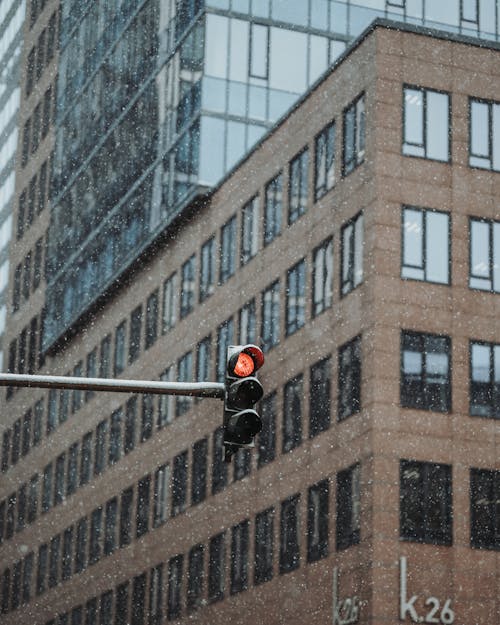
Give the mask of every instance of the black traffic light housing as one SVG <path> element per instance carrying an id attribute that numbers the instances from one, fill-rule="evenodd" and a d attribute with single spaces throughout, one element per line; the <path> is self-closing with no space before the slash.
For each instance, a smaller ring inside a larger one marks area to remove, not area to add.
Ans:
<path id="1" fill-rule="evenodd" d="M 263 396 L 263 388 L 258 379 L 254 375 L 264 362 L 264 355 L 260 348 L 252 344 L 228 347 L 225 384 L 224 419 L 224 435 L 225 461 L 230 462 L 232 456 L 239 447 L 254 448 L 254 437 L 262 430 L 262 422 L 260 417 L 253 407 Z"/>

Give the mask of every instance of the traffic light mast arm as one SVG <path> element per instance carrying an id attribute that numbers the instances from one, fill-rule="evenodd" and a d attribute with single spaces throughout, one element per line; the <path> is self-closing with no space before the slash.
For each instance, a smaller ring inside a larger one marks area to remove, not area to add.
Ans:
<path id="1" fill-rule="evenodd" d="M 195 383 L 181 382 L 131 380 L 60 376 L 38 375 L 32 375 L 0 373 L 0 386 L 71 389 L 95 391 L 107 391 L 127 393 L 148 393 L 166 395 L 180 395 L 224 399 L 225 387 L 224 383 L 200 382 Z"/>

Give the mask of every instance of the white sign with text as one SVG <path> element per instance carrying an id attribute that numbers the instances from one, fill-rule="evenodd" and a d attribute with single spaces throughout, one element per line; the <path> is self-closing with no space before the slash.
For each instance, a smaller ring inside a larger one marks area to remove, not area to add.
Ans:
<path id="1" fill-rule="evenodd" d="M 355 623 L 359 620 L 360 604 L 359 598 L 356 595 L 342 599 L 339 598 L 338 588 L 339 580 L 339 575 L 338 568 L 334 566 L 333 573 L 333 625 L 349 625 Z"/>
<path id="2" fill-rule="evenodd" d="M 399 563 L 400 572 L 399 613 L 400 620 L 405 622 L 409 617 L 413 623 L 423 623 L 449 625 L 454 623 L 455 616 L 451 606 L 451 599 L 447 597 L 444 601 L 432 596 L 427 597 L 424 601 L 425 613 L 418 615 L 416 604 L 419 596 L 414 594 L 409 596 L 407 585 L 407 558 L 401 555 Z"/>

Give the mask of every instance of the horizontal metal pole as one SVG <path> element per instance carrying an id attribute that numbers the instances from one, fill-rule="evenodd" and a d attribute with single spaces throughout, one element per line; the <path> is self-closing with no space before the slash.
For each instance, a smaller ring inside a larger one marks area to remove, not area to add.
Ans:
<path id="1" fill-rule="evenodd" d="M 196 383 L 157 381 L 110 379 L 61 376 L 12 374 L 6 373 L 0 373 L 0 386 L 71 389 L 95 391 L 107 391 L 127 393 L 147 393 L 167 395 L 180 395 L 224 399 L 225 387 L 223 383 L 201 382 Z"/>

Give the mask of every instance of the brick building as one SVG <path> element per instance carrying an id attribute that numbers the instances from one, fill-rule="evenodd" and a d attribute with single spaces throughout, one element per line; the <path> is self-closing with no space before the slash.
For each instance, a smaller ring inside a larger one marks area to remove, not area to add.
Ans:
<path id="1" fill-rule="evenodd" d="M 351 623 L 424 622 L 492 625 L 500 620 L 499 584 L 500 512 L 499 412 L 500 340 L 499 304 L 500 212 L 500 74 L 499 44 L 380 20 L 371 26 L 213 190 L 194 199 L 35 368 L 45 373 L 149 379 L 223 379 L 226 345 L 246 341 L 262 344 L 267 358 L 260 377 L 266 391 L 260 407 L 264 425 L 254 452 L 240 451 L 230 466 L 221 462 L 221 401 L 23 389 L 8 392 L 2 424 L 0 623 L 55 625 L 113 625 L 173 622 Z M 7 329 L 16 338 L 27 321 L 18 312 Z"/>

